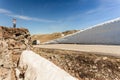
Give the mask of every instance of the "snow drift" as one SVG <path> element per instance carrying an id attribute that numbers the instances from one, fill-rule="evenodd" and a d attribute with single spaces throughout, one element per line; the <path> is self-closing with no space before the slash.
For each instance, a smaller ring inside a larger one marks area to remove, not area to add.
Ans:
<path id="1" fill-rule="evenodd" d="M 50 43 L 65 43 L 63 44 L 68 43 L 77 43 L 81 44 L 79 43 L 86 44 L 120 44 L 120 36 L 119 38 L 120 32 L 120 18 L 116 18 L 118 19 L 111 20 L 104 23 L 93 26 L 85 30 L 77 32 L 77 33 L 70 35 L 64 37 L 59 39 L 53 40 L 49 42 L 47 42 L 47 44 Z"/>
<path id="2" fill-rule="evenodd" d="M 61 69 L 51 62 L 35 53 L 31 51 L 25 50 L 27 51 L 23 51 L 21 55 L 19 63 L 19 67 L 21 71 L 21 74 L 23 71 L 24 75 L 24 80 L 77 80 L 77 79 L 73 77 L 69 74 L 63 70 Z M 16 69 L 17 72 L 16 72 L 18 76 L 19 70 Z"/>

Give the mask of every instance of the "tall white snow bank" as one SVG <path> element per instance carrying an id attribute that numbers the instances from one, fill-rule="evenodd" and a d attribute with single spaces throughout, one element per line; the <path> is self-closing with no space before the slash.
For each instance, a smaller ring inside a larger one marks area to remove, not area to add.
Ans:
<path id="1" fill-rule="evenodd" d="M 19 65 L 20 69 L 24 70 L 25 68 L 25 73 L 24 77 L 25 76 L 24 80 L 79 80 L 73 77 L 69 74 L 63 70 L 61 69 L 51 62 L 35 53 L 34 52 L 29 50 L 24 50 L 26 51 L 23 51 L 20 58 Z"/>
<path id="2" fill-rule="evenodd" d="M 76 33 L 71 35 L 66 36 L 62 38 L 58 39 L 48 42 L 46 43 L 65 43 L 63 44 L 68 43 L 75 43 L 90 44 L 116 44 L 120 45 L 120 36 L 119 38 L 120 32 L 120 18 L 116 18 L 118 19 L 111 20 L 104 23 L 93 26 L 87 29 Z"/>

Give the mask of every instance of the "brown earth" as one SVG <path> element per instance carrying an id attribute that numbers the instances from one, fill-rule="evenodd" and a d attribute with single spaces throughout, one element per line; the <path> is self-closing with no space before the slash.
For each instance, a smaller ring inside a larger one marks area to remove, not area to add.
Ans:
<path id="1" fill-rule="evenodd" d="M 73 76 L 74 76 L 80 79 L 82 78 L 84 80 L 120 80 L 120 59 L 118 58 L 98 55 L 87 52 L 74 51 L 66 50 L 53 49 L 41 48 L 34 48 L 34 51 L 41 55 L 42 56 L 56 64 L 56 65 L 60 67 L 69 73 Z"/>
<path id="2" fill-rule="evenodd" d="M 0 80 L 16 80 L 15 73 L 15 68 L 17 67 L 17 63 L 19 59 L 19 57 L 22 51 L 27 49 L 30 45 L 30 34 L 28 30 L 29 29 L 21 28 L 11 28 L 0 26 Z"/>
<path id="3" fill-rule="evenodd" d="M 68 30 L 70 31 L 60 32 L 62 33 L 58 32 L 59 33 L 46 34 L 35 35 L 31 36 L 32 40 L 39 40 L 41 43 L 49 41 L 55 39 L 63 37 L 62 34 L 64 34 L 64 36 L 71 34 L 72 34 L 79 31 L 80 30 Z"/>

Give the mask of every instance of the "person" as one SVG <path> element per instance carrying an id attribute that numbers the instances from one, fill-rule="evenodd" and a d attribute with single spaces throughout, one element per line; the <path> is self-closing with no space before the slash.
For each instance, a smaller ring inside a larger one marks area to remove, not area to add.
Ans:
<path id="1" fill-rule="evenodd" d="M 16 19 L 13 19 L 13 28 L 16 28 Z"/>

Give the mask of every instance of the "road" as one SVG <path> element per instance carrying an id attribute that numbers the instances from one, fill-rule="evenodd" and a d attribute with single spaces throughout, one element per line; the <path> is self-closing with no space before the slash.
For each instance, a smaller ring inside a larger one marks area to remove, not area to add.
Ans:
<path id="1" fill-rule="evenodd" d="M 33 47 L 37 47 L 44 48 L 57 49 L 70 50 L 79 51 L 86 52 L 90 52 L 91 53 L 92 52 L 96 54 L 105 55 L 112 56 L 120 58 L 120 45 L 88 45 L 74 44 L 50 44 L 48 45 L 37 45 Z"/>

